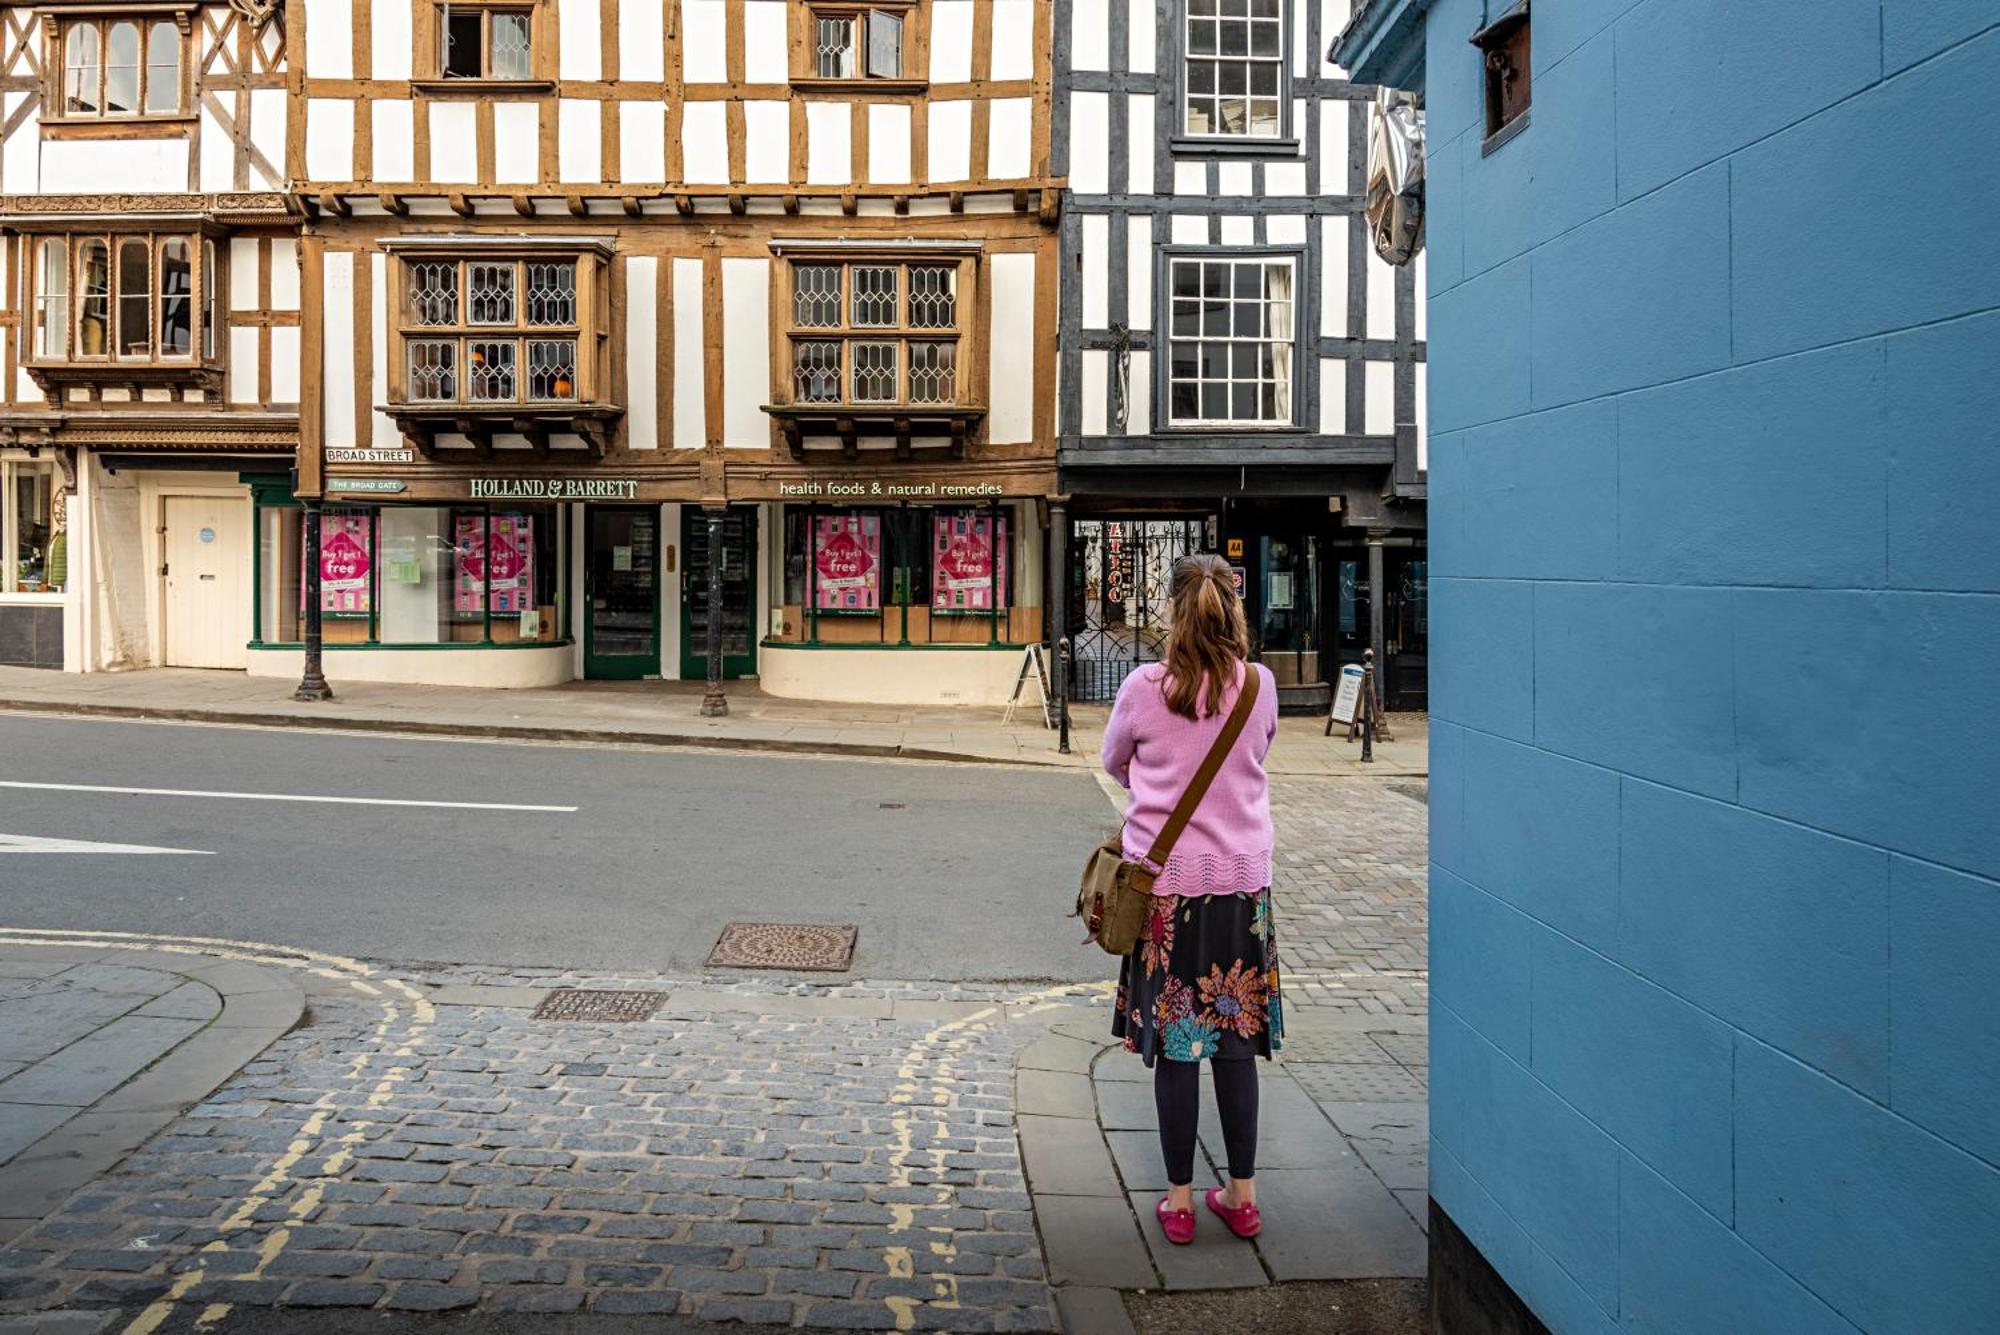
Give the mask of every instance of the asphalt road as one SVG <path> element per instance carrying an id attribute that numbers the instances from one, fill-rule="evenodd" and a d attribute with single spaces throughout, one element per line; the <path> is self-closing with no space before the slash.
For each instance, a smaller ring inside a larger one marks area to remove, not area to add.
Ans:
<path id="1" fill-rule="evenodd" d="M 533 746 L 0 715 L 0 780 L 17 783 L 122 786 L 254 795 L 344 796 L 405 801 L 573 806 L 575 811 L 499 811 L 460 806 L 394 806 L 0 788 L 0 926 L 119 930 L 250 939 L 383 961 L 542 965 L 694 977 L 725 921 L 856 923 L 860 929 L 853 977 L 963 981 L 1108 978 L 1112 965 L 1063 919 L 1084 854 L 1116 818 L 1089 774 L 964 765 L 575 746 Z M 210 856 L 3 851 L 7 836 L 200 850 Z"/>

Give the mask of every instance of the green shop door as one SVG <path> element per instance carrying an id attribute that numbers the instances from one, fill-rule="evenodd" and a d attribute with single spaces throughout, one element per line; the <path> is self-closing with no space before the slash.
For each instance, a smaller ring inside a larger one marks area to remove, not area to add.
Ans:
<path id="1" fill-rule="evenodd" d="M 740 678 L 755 674 L 755 579 L 757 544 L 756 509 L 731 508 L 722 516 L 722 670 L 725 678 Z M 684 578 L 681 671 L 683 679 L 704 679 L 707 673 L 707 627 L 709 584 L 707 513 L 695 506 L 683 507 L 682 543 Z"/>
<path id="2" fill-rule="evenodd" d="M 585 676 L 591 679 L 631 680 L 659 675 L 659 509 L 655 508 L 590 508 L 586 512 L 586 575 Z"/>

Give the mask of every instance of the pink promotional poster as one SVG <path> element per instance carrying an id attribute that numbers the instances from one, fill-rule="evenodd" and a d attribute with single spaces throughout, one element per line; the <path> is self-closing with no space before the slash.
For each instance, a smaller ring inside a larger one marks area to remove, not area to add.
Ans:
<path id="1" fill-rule="evenodd" d="M 931 605 L 937 611 L 992 611 L 996 555 L 998 559 L 1000 606 L 1007 606 L 1008 532 L 1007 516 L 1000 515 L 996 535 L 989 514 L 969 512 L 939 512 L 934 515 L 933 562 Z"/>
<path id="2" fill-rule="evenodd" d="M 815 605 L 820 610 L 879 610 L 880 602 L 881 519 L 875 514 L 837 514 L 816 516 L 812 554 L 815 565 Z"/>
<path id="3" fill-rule="evenodd" d="M 477 515 L 462 515 L 457 518 L 454 605 L 457 613 L 481 613 L 481 589 L 490 589 L 491 612 L 517 614 L 533 605 L 533 516 L 498 513 L 491 518 L 490 542 L 482 544 L 481 538 L 485 520 Z"/>
<path id="4" fill-rule="evenodd" d="M 370 576 L 372 564 L 372 528 L 370 515 L 329 512 L 322 516 L 321 563 L 321 609 L 323 613 L 365 615 L 370 612 Z"/>

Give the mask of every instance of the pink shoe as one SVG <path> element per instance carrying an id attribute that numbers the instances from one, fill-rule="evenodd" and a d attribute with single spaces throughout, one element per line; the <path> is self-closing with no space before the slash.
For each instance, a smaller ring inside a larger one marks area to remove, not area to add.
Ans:
<path id="1" fill-rule="evenodd" d="M 1163 1232 L 1170 1242 L 1180 1246 L 1190 1244 L 1195 1236 L 1196 1217 L 1192 1209 L 1175 1210 L 1169 1207 L 1167 1198 L 1162 1197 L 1155 1210 Z"/>
<path id="2" fill-rule="evenodd" d="M 1257 1205 L 1253 1202 L 1237 1208 L 1232 1208 L 1223 1203 L 1223 1188 L 1211 1188 L 1206 1191 L 1204 1198 L 1209 1209 L 1221 1219 L 1237 1237 L 1247 1239 L 1255 1237 L 1261 1230 L 1261 1217 Z"/>

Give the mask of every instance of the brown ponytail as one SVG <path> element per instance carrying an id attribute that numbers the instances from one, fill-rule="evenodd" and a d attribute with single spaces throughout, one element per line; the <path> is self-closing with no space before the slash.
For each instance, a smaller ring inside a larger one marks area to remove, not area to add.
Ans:
<path id="1" fill-rule="evenodd" d="M 1249 646 L 1247 627 L 1241 601 L 1235 590 L 1230 565 L 1214 554 L 1184 556 L 1173 568 L 1170 586 L 1170 626 L 1165 655 L 1166 677 L 1163 687 L 1167 707 L 1177 715 L 1193 720 L 1221 712 L 1223 694 L 1235 680 L 1236 666 L 1247 658 Z"/>

